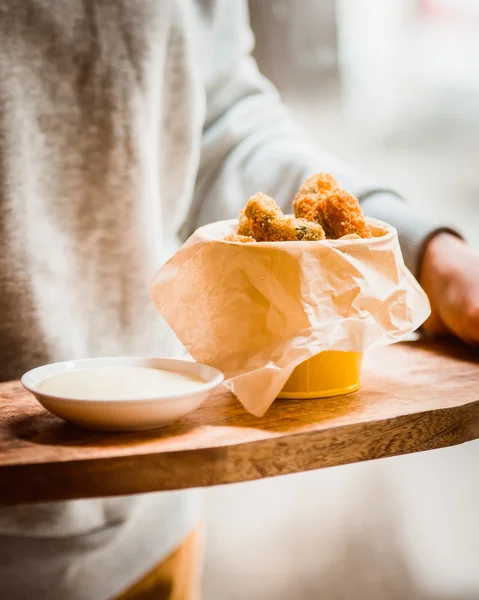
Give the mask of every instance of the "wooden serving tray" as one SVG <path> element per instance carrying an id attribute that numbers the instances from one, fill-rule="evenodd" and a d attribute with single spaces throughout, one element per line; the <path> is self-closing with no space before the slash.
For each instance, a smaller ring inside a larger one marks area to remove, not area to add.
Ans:
<path id="1" fill-rule="evenodd" d="M 75 427 L 46 412 L 17 381 L 0 384 L 0 504 L 4 504 L 98 497 L 226 484 L 433 449 L 462 443 L 479 437 L 479 384 L 478 353 L 458 344 L 415 342 L 399 344 L 366 353 L 362 390 L 349 396 L 314 400 L 277 400 L 262 419 L 253 417 L 227 392 L 216 393 L 201 407 L 174 425 L 150 432 L 113 434 L 93 432 Z"/>

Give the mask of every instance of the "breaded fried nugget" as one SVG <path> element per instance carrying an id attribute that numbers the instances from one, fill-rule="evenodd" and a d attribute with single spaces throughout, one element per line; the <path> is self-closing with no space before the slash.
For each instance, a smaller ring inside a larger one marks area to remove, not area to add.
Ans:
<path id="1" fill-rule="evenodd" d="M 238 235 L 243 236 L 250 236 L 252 235 L 249 221 L 249 219 L 245 216 L 244 209 L 240 211 L 239 220 L 238 230 L 237 231 Z"/>
<path id="2" fill-rule="evenodd" d="M 320 206 L 320 218 L 326 232 L 327 237 L 337 239 L 349 234 L 356 234 L 362 238 L 368 238 L 372 237 L 371 231 L 369 227 L 366 223 L 358 200 L 353 196 L 344 190 L 338 188 L 331 193 Z"/>
<path id="3" fill-rule="evenodd" d="M 248 243 L 256 243 L 256 241 L 253 237 L 249 236 L 235 234 L 231 234 L 224 238 L 225 242 L 226 241 L 245 244 Z"/>
<path id="4" fill-rule="evenodd" d="M 272 222 L 268 233 L 268 237 L 266 241 L 318 241 L 325 238 L 325 234 L 323 229 L 319 224 L 300 218 L 289 216 L 281 215 Z"/>
<path id="5" fill-rule="evenodd" d="M 315 194 L 324 193 L 328 193 L 335 189 L 339 187 L 339 185 L 335 178 L 332 175 L 324 173 L 318 173 L 308 178 L 302 185 L 297 195 L 303 194 L 307 194 L 311 193 Z"/>
<path id="6" fill-rule="evenodd" d="M 296 196 L 293 204 L 295 217 L 299 218 L 303 218 L 312 222 L 319 222 L 319 209 L 318 204 L 324 200 L 324 198 L 319 198 L 317 194 L 309 192 L 310 193 L 300 193 Z"/>
<path id="7" fill-rule="evenodd" d="M 294 201 L 294 210 L 295 216 L 318 223 L 323 227 L 327 238 L 337 239 L 346 235 L 355 234 L 362 238 L 371 238 L 371 231 L 365 222 L 363 214 L 358 201 L 355 197 L 340 188 L 338 183 L 331 175 L 320 173 L 311 177 L 304 182 Z"/>
<path id="8" fill-rule="evenodd" d="M 273 199 L 259 192 L 249 200 L 245 208 L 245 214 L 249 221 L 252 234 L 257 241 L 314 241 L 324 239 L 324 231 L 320 225 L 303 219 L 299 219 L 283 215 L 281 210 Z"/>
<path id="9" fill-rule="evenodd" d="M 333 176 L 323 173 L 318 173 L 307 179 L 302 185 L 294 201 L 294 213 L 296 217 L 305 219 L 316 222 L 323 225 L 321 220 L 322 206 L 327 196 L 334 190 L 338 188 L 338 183 Z"/>

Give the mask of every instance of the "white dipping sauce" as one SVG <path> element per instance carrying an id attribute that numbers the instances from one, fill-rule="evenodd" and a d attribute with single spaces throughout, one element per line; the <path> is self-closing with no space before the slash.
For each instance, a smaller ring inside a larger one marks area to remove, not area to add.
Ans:
<path id="1" fill-rule="evenodd" d="M 67 371 L 52 376 L 38 383 L 36 387 L 39 392 L 65 398 L 89 399 L 94 400 L 115 400 L 122 399 L 129 400 L 159 397 L 177 393 L 189 392 L 199 388 L 206 381 L 193 375 L 159 369 L 143 367 L 100 367 L 98 368 Z"/>

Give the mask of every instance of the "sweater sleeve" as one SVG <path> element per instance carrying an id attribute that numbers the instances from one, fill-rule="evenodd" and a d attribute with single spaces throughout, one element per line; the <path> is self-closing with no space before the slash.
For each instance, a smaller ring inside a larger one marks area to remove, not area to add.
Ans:
<path id="1" fill-rule="evenodd" d="M 268 80 L 260 74 L 252 56 L 253 36 L 249 26 L 246 2 L 218 0 L 212 20 L 212 42 L 205 74 L 206 103 L 207 107 L 203 134 L 201 158 L 190 216 L 182 231 L 185 237 L 200 225 L 217 220 L 234 217 L 252 194 L 262 191 L 272 196 L 285 211 L 291 211 L 294 194 L 303 180 L 314 173 L 321 171 L 332 173 L 343 187 L 363 201 L 366 213 L 389 222 L 398 229 L 406 261 L 410 269 L 417 274 L 419 258 L 424 242 L 441 226 L 429 219 L 418 218 L 395 192 L 357 172 L 307 137 L 282 103 L 276 90 Z"/>

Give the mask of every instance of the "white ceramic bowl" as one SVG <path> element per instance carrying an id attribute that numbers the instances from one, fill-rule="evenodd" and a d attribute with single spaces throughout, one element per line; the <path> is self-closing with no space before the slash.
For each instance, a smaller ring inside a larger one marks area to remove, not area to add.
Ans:
<path id="1" fill-rule="evenodd" d="M 23 375 L 21 382 L 47 410 L 63 419 L 90 429 L 106 431 L 130 431 L 151 429 L 168 425 L 200 406 L 214 388 L 220 385 L 224 378 L 222 373 L 216 369 L 202 364 L 182 360 L 163 358 L 139 358 L 121 357 L 74 360 L 50 364 L 36 368 Z M 66 398 L 45 393 L 37 388 L 40 382 L 54 375 L 68 371 L 121 366 L 126 367 L 144 367 L 161 369 L 198 376 L 206 381 L 187 392 L 163 395 L 160 389 L 156 397 L 132 399 L 99 400 L 80 398 Z"/>

